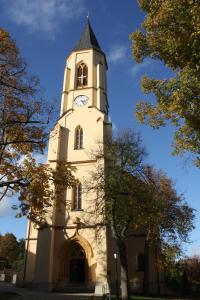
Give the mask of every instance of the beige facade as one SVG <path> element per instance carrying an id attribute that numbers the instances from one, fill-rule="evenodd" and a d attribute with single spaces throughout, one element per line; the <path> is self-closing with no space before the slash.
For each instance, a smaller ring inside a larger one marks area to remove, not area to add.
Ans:
<path id="1" fill-rule="evenodd" d="M 80 184 L 74 189 L 68 189 L 64 196 L 66 205 L 59 209 L 54 207 L 51 220 L 53 227 L 36 230 L 33 225 L 29 224 L 27 241 L 26 280 L 31 282 L 38 287 L 57 290 L 76 291 L 93 291 L 97 294 L 102 294 L 108 291 L 108 285 L 114 289 L 119 265 L 115 260 L 113 255 L 116 250 L 115 244 L 107 228 L 98 225 L 101 220 L 101 216 L 96 217 L 95 210 L 95 198 L 92 193 L 84 192 L 84 183 L 91 175 L 91 171 L 97 166 L 93 154 L 104 142 L 106 137 L 111 135 L 111 125 L 108 118 L 107 82 L 106 77 L 107 67 L 106 58 L 100 47 L 88 22 L 78 45 L 67 59 L 64 77 L 60 117 L 51 133 L 48 152 L 48 163 L 54 168 L 59 161 L 69 162 L 77 168 L 76 176 Z M 142 290 L 143 270 L 138 268 L 138 257 L 144 253 L 144 237 L 140 236 L 129 241 L 128 246 L 129 275 L 132 289 Z M 149 263 L 150 277 L 153 292 L 156 282 L 156 274 L 153 255 L 150 256 Z"/>

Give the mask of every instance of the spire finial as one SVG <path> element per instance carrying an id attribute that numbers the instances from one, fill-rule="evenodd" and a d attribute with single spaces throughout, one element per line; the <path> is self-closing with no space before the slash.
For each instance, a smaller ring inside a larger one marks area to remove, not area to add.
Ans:
<path id="1" fill-rule="evenodd" d="M 88 10 L 86 18 L 87 20 L 88 22 L 89 20 L 89 16 L 90 14 Z"/>

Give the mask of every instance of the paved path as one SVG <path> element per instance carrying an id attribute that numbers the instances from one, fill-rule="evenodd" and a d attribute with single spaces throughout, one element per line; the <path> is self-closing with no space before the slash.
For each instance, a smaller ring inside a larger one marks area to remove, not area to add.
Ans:
<path id="1" fill-rule="evenodd" d="M 100 299 L 100 297 L 96 297 L 92 294 L 70 294 L 64 293 L 60 294 L 56 293 L 43 292 L 35 290 L 33 290 L 29 288 L 20 288 L 10 283 L 4 283 L 0 282 L 0 292 L 11 292 L 19 294 L 21 296 L 12 299 L 15 300 L 63 300 L 93 300 Z"/>

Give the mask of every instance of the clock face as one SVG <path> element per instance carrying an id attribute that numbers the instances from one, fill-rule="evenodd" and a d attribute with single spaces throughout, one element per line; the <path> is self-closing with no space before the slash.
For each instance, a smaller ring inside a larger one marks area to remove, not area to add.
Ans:
<path id="1" fill-rule="evenodd" d="M 85 106 L 86 105 L 88 101 L 88 97 L 84 95 L 80 95 L 76 97 L 74 101 L 76 106 L 81 107 Z"/>

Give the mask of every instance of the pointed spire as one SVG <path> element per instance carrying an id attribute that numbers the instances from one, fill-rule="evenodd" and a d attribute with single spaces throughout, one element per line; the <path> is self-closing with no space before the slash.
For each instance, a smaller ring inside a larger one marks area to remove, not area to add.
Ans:
<path id="1" fill-rule="evenodd" d="M 82 34 L 78 43 L 74 49 L 72 50 L 76 51 L 86 49 L 94 49 L 98 51 L 102 52 L 102 51 L 94 33 L 91 27 L 89 19 L 89 14 L 88 14 L 85 28 Z"/>

